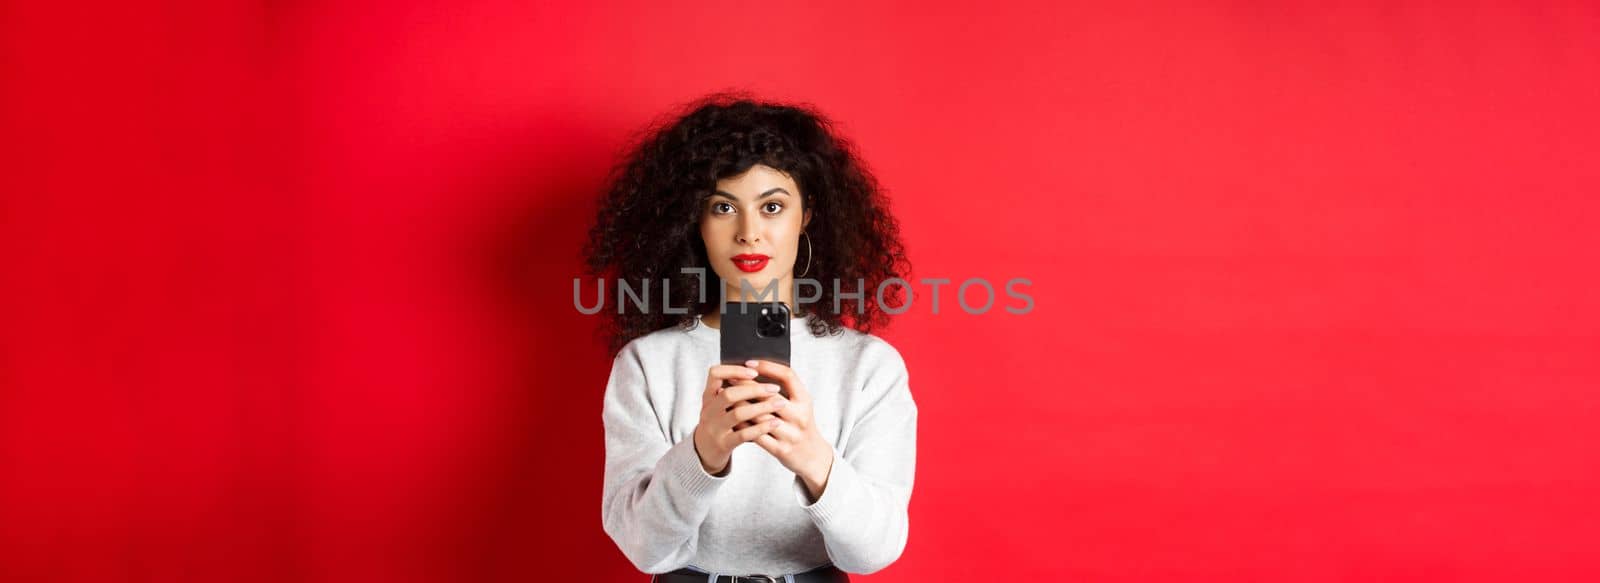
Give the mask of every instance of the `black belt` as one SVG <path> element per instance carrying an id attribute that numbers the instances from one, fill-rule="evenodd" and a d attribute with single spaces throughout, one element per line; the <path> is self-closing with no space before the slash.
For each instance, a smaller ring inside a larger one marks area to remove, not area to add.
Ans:
<path id="1" fill-rule="evenodd" d="M 833 565 L 829 564 L 805 572 L 788 575 L 732 575 L 720 574 L 713 580 L 709 573 L 687 568 L 683 568 L 654 576 L 652 581 L 656 583 L 787 583 L 791 580 L 795 583 L 846 583 L 850 580 L 847 574 Z"/>

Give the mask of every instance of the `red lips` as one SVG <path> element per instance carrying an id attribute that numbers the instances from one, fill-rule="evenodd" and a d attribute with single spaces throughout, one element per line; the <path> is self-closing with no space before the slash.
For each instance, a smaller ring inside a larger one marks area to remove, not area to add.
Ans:
<path id="1" fill-rule="evenodd" d="M 735 266 L 742 271 L 749 273 L 761 271 L 769 261 L 770 257 L 762 254 L 741 254 L 733 257 L 732 259 Z"/>

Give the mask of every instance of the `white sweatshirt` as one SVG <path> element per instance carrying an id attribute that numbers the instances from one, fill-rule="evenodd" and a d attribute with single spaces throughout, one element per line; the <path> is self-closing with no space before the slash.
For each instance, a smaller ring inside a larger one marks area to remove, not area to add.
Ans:
<path id="1" fill-rule="evenodd" d="M 880 570 L 900 557 L 908 538 L 908 506 L 914 475 L 917 409 L 908 386 L 908 374 L 899 352 L 879 337 L 848 329 L 834 336 L 812 336 L 801 317 L 791 321 L 791 366 L 813 397 L 815 425 L 834 450 L 834 460 L 822 496 L 809 505 L 804 482 L 756 443 L 738 445 L 723 476 L 707 474 L 693 446 L 708 369 L 719 362 L 720 331 L 697 321 L 692 329 L 666 328 L 631 341 L 616 355 L 602 404 L 606 455 L 602 507 L 603 528 L 638 570 L 660 574 L 687 566 L 707 572 L 729 574 L 779 574 L 803 572 L 830 562 L 846 572 L 864 574 Z"/>

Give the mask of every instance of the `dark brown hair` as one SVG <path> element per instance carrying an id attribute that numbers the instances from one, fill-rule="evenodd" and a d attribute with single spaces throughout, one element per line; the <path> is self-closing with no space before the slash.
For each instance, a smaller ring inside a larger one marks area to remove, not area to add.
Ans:
<path id="1" fill-rule="evenodd" d="M 845 325 L 865 333 L 887 324 L 888 316 L 874 298 L 878 285 L 889 278 L 904 278 L 910 268 L 887 198 L 848 140 L 836 133 L 833 123 L 808 105 L 761 102 L 736 93 L 721 92 L 698 99 L 641 132 L 611 172 L 583 251 L 590 274 L 614 283 L 619 277 L 637 289 L 644 280 L 658 290 L 662 280 L 670 280 L 672 307 L 688 307 L 688 314 L 666 314 L 657 298 L 644 312 L 629 304 L 622 313 L 607 308 L 608 325 L 600 330 L 613 353 L 633 339 L 666 327 L 692 327 L 695 315 L 715 311 L 723 284 L 710 265 L 698 225 L 703 205 L 719 179 L 740 175 L 758 163 L 785 172 L 799 185 L 802 208 L 814 213 L 806 231 L 812 253 L 807 278 L 821 282 L 821 299 L 800 308 L 810 315 L 809 328 L 814 335 L 838 334 Z M 844 293 L 863 291 L 863 298 L 842 299 L 839 311 L 833 311 L 835 279 Z M 702 268 L 706 274 L 706 302 L 700 302 L 700 277 L 680 272 L 682 268 Z M 901 285 L 885 288 L 884 304 L 899 307 Z"/>

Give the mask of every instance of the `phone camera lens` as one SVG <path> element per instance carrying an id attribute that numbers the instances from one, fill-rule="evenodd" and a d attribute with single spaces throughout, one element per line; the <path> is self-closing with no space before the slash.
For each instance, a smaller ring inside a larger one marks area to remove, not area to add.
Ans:
<path id="1" fill-rule="evenodd" d="M 787 335 L 787 322 L 782 318 L 780 314 L 767 314 L 758 320 L 757 325 L 757 333 L 762 337 L 781 337 Z"/>

